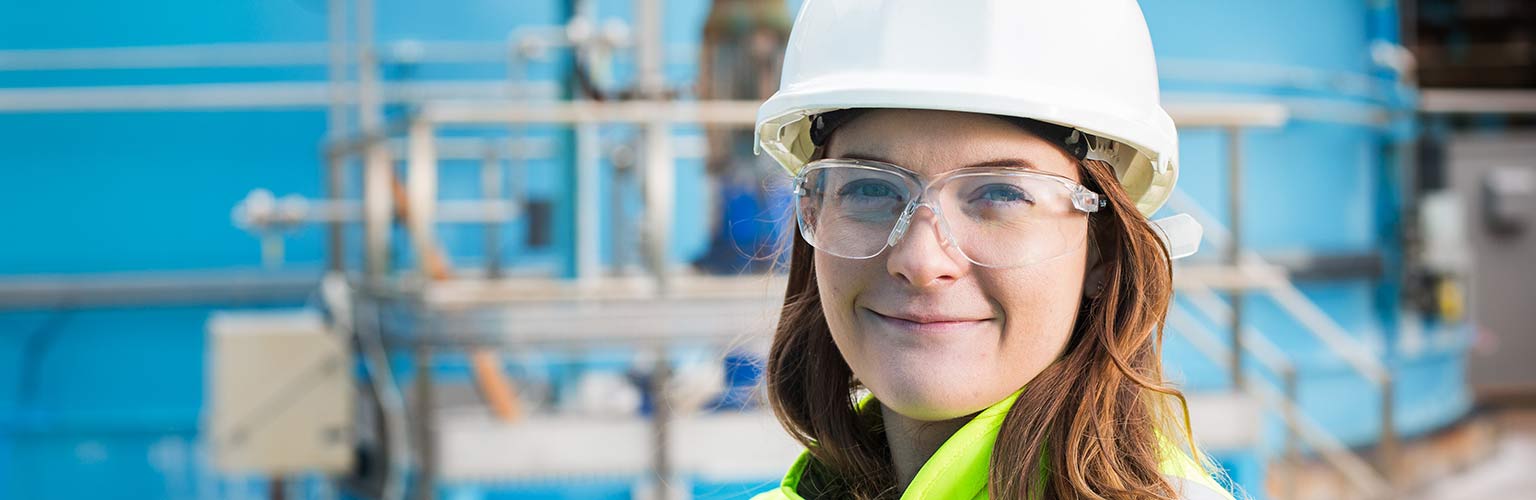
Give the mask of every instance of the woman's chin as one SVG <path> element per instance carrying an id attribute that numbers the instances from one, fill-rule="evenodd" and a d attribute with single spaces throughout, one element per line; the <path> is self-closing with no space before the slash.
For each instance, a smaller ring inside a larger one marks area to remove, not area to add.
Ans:
<path id="1" fill-rule="evenodd" d="M 896 378 L 869 388 L 882 405 L 910 419 L 922 421 L 946 421 L 976 413 L 1007 396 L 1008 391 L 994 395 L 973 385 L 974 377 L 956 377 L 952 379 L 943 375 L 930 372 L 924 378 Z"/>

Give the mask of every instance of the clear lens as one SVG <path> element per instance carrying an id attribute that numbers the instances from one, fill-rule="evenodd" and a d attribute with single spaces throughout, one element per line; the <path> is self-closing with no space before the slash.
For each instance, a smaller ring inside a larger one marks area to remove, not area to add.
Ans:
<path id="1" fill-rule="evenodd" d="M 887 239 L 918 188 L 914 180 L 887 170 L 851 165 L 810 166 L 801 176 L 797 191 L 797 211 L 803 238 L 819 249 L 844 258 L 867 258 L 878 254 L 886 245 Z"/>
<path id="2" fill-rule="evenodd" d="M 1072 203 L 1071 190 L 1054 176 L 1019 174 L 963 174 L 948 178 L 938 189 L 936 194 L 950 235 L 969 259 L 984 266 L 1005 267 L 1024 265 L 1049 259 L 1066 253 L 1078 247 L 1086 236 L 1087 214 L 1076 209 Z"/>
<path id="3" fill-rule="evenodd" d="M 1081 187 L 1065 179 L 1048 174 L 1016 170 L 962 170 L 947 174 L 924 186 L 913 173 L 874 162 L 828 160 L 811 164 L 797 179 L 797 212 L 802 235 L 815 248 L 840 257 L 858 259 L 877 256 L 890 242 L 903 217 L 908 216 L 919 206 L 927 206 L 942 218 L 943 233 L 974 263 L 990 267 L 1015 267 L 1043 261 L 1072 251 L 1082 244 L 1086 236 L 1087 212 L 1073 202 Z"/>

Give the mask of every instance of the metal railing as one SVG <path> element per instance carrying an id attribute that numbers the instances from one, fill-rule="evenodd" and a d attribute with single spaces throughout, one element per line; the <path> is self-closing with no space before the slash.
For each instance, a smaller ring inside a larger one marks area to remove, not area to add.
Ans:
<path id="1" fill-rule="evenodd" d="M 1227 264 L 1217 269 L 1194 270 L 1184 266 L 1175 275 L 1177 288 L 1196 310 L 1215 323 L 1229 325 L 1229 347 L 1222 347 L 1212 334 L 1176 305 L 1169 312 L 1169 323 L 1211 360 L 1228 370 L 1235 391 L 1252 394 L 1280 414 L 1287 430 L 1286 455 L 1292 466 L 1299 463 L 1298 439 L 1319 451 L 1326 463 L 1367 496 L 1382 496 L 1391 490 L 1397 444 L 1393 411 L 1394 400 L 1391 370 L 1365 345 L 1353 337 L 1295 286 L 1283 270 L 1264 261 L 1256 252 L 1242 247 L 1244 174 L 1243 130 L 1253 127 L 1281 127 L 1289 118 L 1286 106 L 1275 105 L 1278 110 L 1249 109 L 1246 115 L 1197 123 L 1177 120 L 1181 128 L 1202 127 L 1219 129 L 1225 141 L 1228 188 L 1227 211 L 1232 220 L 1230 229 L 1179 190 L 1169 199 L 1168 208 L 1191 215 L 1204 227 L 1204 238 L 1211 250 L 1222 255 Z M 1284 313 L 1303 326 L 1303 330 L 1348 364 L 1353 371 L 1380 388 L 1380 433 L 1375 472 L 1332 435 L 1301 412 L 1298 402 L 1298 366 L 1256 329 L 1245 323 L 1245 299 L 1251 291 L 1270 297 Z M 1250 382 L 1243 365 L 1245 353 L 1283 380 L 1279 391 L 1265 383 Z M 1293 498 L 1295 481 L 1285 481 L 1287 498 Z M 1216 294 L 1215 287 L 1229 292 L 1230 304 Z"/>
<path id="2" fill-rule="evenodd" d="M 1193 273 L 1178 280 L 1180 291 L 1200 313 L 1213 322 L 1230 326 L 1230 347 L 1222 347 L 1209 332 L 1177 308 L 1170 311 L 1169 322 L 1201 352 L 1229 371 L 1235 390 L 1253 394 L 1281 415 L 1287 430 L 1286 457 L 1294 467 L 1300 461 L 1294 438 L 1299 438 L 1321 454 L 1325 462 L 1365 495 L 1376 498 L 1391 491 L 1398 445 L 1395 431 L 1393 378 L 1390 368 L 1362 342 L 1351 336 L 1321 308 L 1305 296 L 1280 268 L 1267 262 L 1254 251 L 1240 247 L 1241 214 L 1241 128 L 1230 126 L 1223 128 L 1227 136 L 1230 189 L 1228 209 L 1234 220 L 1230 230 L 1192 199 L 1177 190 L 1169 201 L 1169 208 L 1192 215 L 1204 228 L 1207 243 L 1226 258 L 1227 266 L 1212 273 Z M 1258 330 L 1244 323 L 1244 300 L 1251 291 L 1265 295 L 1331 353 L 1343 360 L 1351 370 L 1380 389 L 1380 423 L 1375 472 L 1338 440 L 1302 413 L 1297 402 L 1299 373 L 1296 366 Z M 1250 383 L 1243 366 L 1243 354 L 1249 354 L 1265 368 L 1282 377 L 1283 389 L 1276 390 L 1265 383 Z M 1230 304 L 1221 300 L 1214 287 L 1230 291 Z M 1294 493 L 1295 481 L 1285 481 L 1286 494 Z"/>
<path id="3" fill-rule="evenodd" d="M 1232 283 L 1233 289 L 1261 293 L 1269 297 L 1283 312 L 1303 326 L 1301 331 L 1310 335 L 1346 363 L 1352 371 L 1380 389 L 1380 435 L 1377 448 L 1377 467 L 1388 477 L 1392 476 L 1397 443 L 1394 421 L 1394 403 L 1393 376 L 1388 365 L 1374 354 L 1369 346 L 1352 336 L 1316 304 L 1309 299 L 1280 271 L 1252 250 L 1236 251 L 1238 259 L 1232 269 L 1238 277 L 1255 276 L 1259 278 L 1251 281 Z M 1177 193 L 1170 199 L 1169 207 L 1195 217 L 1204 227 L 1206 240 L 1215 248 L 1229 250 L 1234 248 L 1234 238 L 1218 220 L 1182 193 Z M 1235 333 L 1244 329 L 1233 305 L 1222 304 L 1219 300 L 1208 300 L 1215 295 L 1209 287 L 1190 280 L 1185 288 L 1192 290 L 1195 296 L 1207 296 L 1203 310 L 1214 321 L 1233 325 Z M 1236 337 L 1233 344 L 1237 350 L 1244 351 L 1244 337 Z M 1233 366 L 1235 380 L 1241 380 L 1236 373 L 1241 364 Z"/>
<path id="4" fill-rule="evenodd" d="M 1262 404 L 1280 415 L 1287 431 L 1286 458 L 1293 466 L 1298 462 L 1300 450 L 1296 443 L 1298 439 L 1317 451 L 1324 461 L 1367 498 L 1383 498 L 1391 492 L 1390 482 L 1319 424 L 1304 413 L 1297 402 L 1297 374 L 1295 366 L 1271 343 L 1256 330 L 1249 328 L 1243 332 L 1250 348 L 1246 352 L 1254 357 L 1264 368 L 1281 375 L 1283 387 L 1277 389 L 1260 377 L 1254 377 L 1238 390 L 1258 399 Z M 1230 370 L 1229 347 L 1223 345 L 1216 334 L 1209 331 L 1181 308 L 1171 308 L 1167 321 L 1179 335 L 1188 340 L 1205 356 L 1222 367 Z M 1282 483 L 1281 498 L 1296 499 L 1294 479 Z"/>

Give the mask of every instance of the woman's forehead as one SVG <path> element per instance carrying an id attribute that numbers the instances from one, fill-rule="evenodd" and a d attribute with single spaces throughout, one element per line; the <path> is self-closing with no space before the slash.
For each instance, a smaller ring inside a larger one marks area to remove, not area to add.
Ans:
<path id="1" fill-rule="evenodd" d="M 827 157 L 858 158 L 893 163 L 926 175 L 932 175 L 975 164 L 1003 160 L 1021 160 L 1036 169 L 1074 179 L 1078 178 L 1076 162 L 1058 147 L 1000 118 L 983 114 L 929 110 L 881 109 L 865 113 L 837 129 L 828 145 Z"/>

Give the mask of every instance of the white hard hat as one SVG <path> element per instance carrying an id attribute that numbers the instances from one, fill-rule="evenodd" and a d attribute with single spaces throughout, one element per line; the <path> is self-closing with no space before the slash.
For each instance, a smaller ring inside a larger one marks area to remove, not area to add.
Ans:
<path id="1" fill-rule="evenodd" d="M 811 118 L 833 110 L 853 108 L 897 108 L 963 111 L 1032 119 L 1077 129 L 1092 137 L 1087 157 L 1112 163 L 1121 183 L 1143 214 L 1150 215 L 1168 199 L 1177 177 L 1177 138 L 1174 123 L 1161 105 L 1153 48 L 1141 10 L 1133 0 L 806 0 L 793 26 L 784 58 L 780 89 L 759 108 L 755 132 L 759 152 L 767 152 L 794 176 L 815 151 L 810 136 Z"/>

